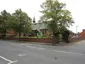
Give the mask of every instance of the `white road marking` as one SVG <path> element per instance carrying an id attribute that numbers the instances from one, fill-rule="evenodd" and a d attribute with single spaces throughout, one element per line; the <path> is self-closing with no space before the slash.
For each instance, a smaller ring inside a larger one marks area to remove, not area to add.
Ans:
<path id="1" fill-rule="evenodd" d="M 83 48 L 73 47 L 69 47 L 72 48 L 77 49 L 81 49 Z"/>
<path id="2" fill-rule="evenodd" d="M 25 46 L 27 47 L 37 49 L 44 50 L 45 48 L 36 47 L 32 46 Z"/>
<path id="3" fill-rule="evenodd" d="M 20 54 L 17 55 L 19 56 L 26 56 L 28 54 L 22 53 Z"/>
<path id="4" fill-rule="evenodd" d="M 4 60 L 10 62 L 7 64 L 11 64 L 17 62 L 17 59 L 16 61 L 12 61 L 2 56 L 0 56 L 0 58 L 2 58 Z"/>
<path id="5" fill-rule="evenodd" d="M 30 43 L 26 44 L 22 43 L 24 44 L 19 44 L 22 45 L 34 45 L 32 44 L 28 44 Z"/>
<path id="6" fill-rule="evenodd" d="M 4 60 L 9 62 L 12 63 L 12 61 L 2 56 L 0 56 L 0 58 L 4 59 Z"/>
<path id="7" fill-rule="evenodd" d="M 81 55 L 85 55 L 85 54 L 78 53 L 68 52 L 65 51 L 53 50 L 54 52 L 58 52 L 70 54 L 76 54 Z"/>
<path id="8" fill-rule="evenodd" d="M 32 44 L 26 44 L 29 45 L 34 45 Z"/>
<path id="9" fill-rule="evenodd" d="M 66 47 L 73 49 L 77 49 L 81 50 L 83 48 L 79 48 L 75 46 L 70 46 L 72 47 L 68 46 L 63 46 Z"/>
<path id="10" fill-rule="evenodd" d="M 53 50 L 51 51 L 57 52 L 69 54 L 76 54 L 81 55 L 85 55 L 85 54 L 77 53 L 71 52 L 61 51 L 57 50 Z M 35 49 L 45 50 L 45 48 L 36 47 L 30 46 L 25 46 L 27 47 Z"/>
<path id="11" fill-rule="evenodd" d="M 16 62 L 17 62 L 17 60 L 15 61 L 10 62 L 7 64 L 12 64 Z"/>

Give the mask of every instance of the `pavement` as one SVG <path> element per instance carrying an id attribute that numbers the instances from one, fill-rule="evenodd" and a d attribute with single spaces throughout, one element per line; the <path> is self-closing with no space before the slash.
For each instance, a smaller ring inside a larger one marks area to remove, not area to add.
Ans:
<path id="1" fill-rule="evenodd" d="M 80 42 L 74 44 L 74 45 L 58 46 L 44 45 L 42 44 L 24 43 L 25 42 L 21 43 L 13 41 L 6 41 L 0 40 L 0 64 L 85 64 L 85 40 L 80 41 Z"/>

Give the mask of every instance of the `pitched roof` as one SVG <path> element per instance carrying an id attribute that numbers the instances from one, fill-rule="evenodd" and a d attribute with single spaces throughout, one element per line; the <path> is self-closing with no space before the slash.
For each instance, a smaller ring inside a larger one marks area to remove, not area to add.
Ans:
<path id="1" fill-rule="evenodd" d="M 32 25 L 32 29 L 35 30 L 46 29 L 47 29 L 47 27 L 45 23 L 33 23 Z"/>

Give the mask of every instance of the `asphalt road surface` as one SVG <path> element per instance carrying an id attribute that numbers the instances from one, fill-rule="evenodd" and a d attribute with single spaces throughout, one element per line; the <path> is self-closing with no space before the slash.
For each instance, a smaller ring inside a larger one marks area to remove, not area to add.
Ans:
<path id="1" fill-rule="evenodd" d="M 75 44 L 76 45 L 62 46 L 51 46 L 47 45 L 33 44 L 25 44 L 12 41 L 6 41 L 0 40 L 0 64 L 85 64 L 85 42 L 84 40 Z"/>

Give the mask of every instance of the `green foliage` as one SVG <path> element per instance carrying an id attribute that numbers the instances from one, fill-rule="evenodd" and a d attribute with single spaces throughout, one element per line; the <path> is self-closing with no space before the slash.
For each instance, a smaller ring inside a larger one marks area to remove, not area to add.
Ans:
<path id="1" fill-rule="evenodd" d="M 48 26 L 52 32 L 56 32 L 61 30 L 60 29 L 68 27 L 71 25 L 72 25 L 73 21 L 72 20 L 71 12 L 65 9 L 66 4 L 62 3 L 61 3 L 57 0 L 46 0 L 46 2 L 45 2 L 40 6 L 44 9 L 40 12 L 43 13 L 43 16 L 42 16 L 40 21 L 43 21 L 48 23 Z M 55 29 L 55 27 L 56 27 L 56 28 Z"/>
<path id="2" fill-rule="evenodd" d="M 22 32 L 26 33 L 30 31 L 31 29 L 31 21 L 32 21 L 30 17 L 28 17 L 28 15 L 20 9 L 18 10 L 16 10 L 15 13 L 12 14 L 12 20 L 13 18 L 12 25 L 13 29 L 17 31 L 15 32 Z"/>
<path id="3" fill-rule="evenodd" d="M 48 28 L 52 33 L 54 37 L 56 33 L 57 34 L 64 32 L 68 26 L 69 28 L 70 24 L 71 26 L 73 22 L 74 23 L 72 19 L 71 12 L 67 10 L 66 10 L 65 6 L 66 8 L 66 4 L 58 1 L 59 0 L 46 0 L 43 4 L 42 2 L 41 8 L 44 10 L 40 11 L 42 14 L 43 14 L 40 20 L 40 22 L 44 22 L 47 23 L 48 27 Z M 57 35 L 57 37 L 58 37 L 58 36 Z"/>
<path id="4" fill-rule="evenodd" d="M 10 15 L 11 17 L 10 13 L 9 13 L 5 10 L 3 10 L 0 15 L 0 31 L 2 34 L 3 39 L 5 39 L 7 30 L 9 27 L 8 23 L 9 21 Z"/>
<path id="5" fill-rule="evenodd" d="M 0 29 L 3 29 L 4 30 L 8 28 L 8 23 L 10 15 L 11 14 L 5 11 L 7 10 L 5 10 L 1 12 L 0 19 Z"/>
<path id="6" fill-rule="evenodd" d="M 2 35 L 6 36 L 6 33 L 8 29 L 12 29 L 16 31 L 16 32 L 20 34 L 18 35 L 21 35 L 21 33 L 28 34 L 26 33 L 31 32 L 32 28 L 31 27 L 32 20 L 31 19 L 27 14 L 27 13 L 24 12 L 20 9 L 19 9 L 14 12 L 16 13 L 11 14 L 9 13 L 5 10 L 1 12 L 0 17 L 0 31 L 2 34 Z"/>

